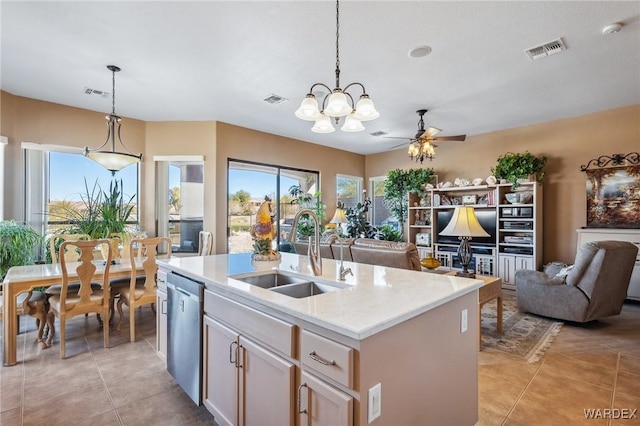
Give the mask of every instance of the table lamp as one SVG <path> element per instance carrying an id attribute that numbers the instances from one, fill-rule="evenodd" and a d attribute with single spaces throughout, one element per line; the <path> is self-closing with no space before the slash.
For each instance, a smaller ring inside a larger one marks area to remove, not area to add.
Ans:
<path id="1" fill-rule="evenodd" d="M 348 222 L 345 215 L 344 206 L 341 202 L 339 202 L 334 215 L 330 222 L 337 225 L 339 229 L 341 225 Z M 336 229 L 338 236 L 338 240 L 340 244 L 340 258 L 339 279 L 344 282 L 346 274 L 351 273 L 350 267 L 346 271 L 343 265 L 343 241 L 338 229 Z"/>
<path id="2" fill-rule="evenodd" d="M 468 266 L 471 260 L 472 252 L 469 241 L 474 237 L 486 237 L 490 236 L 481 226 L 475 214 L 473 207 L 467 206 L 456 207 L 452 218 L 444 230 L 439 233 L 439 235 L 448 236 L 457 236 L 461 241 L 460 245 L 457 251 L 460 260 L 463 267 L 463 271 L 457 273 L 456 276 L 471 278 L 475 278 L 475 274 L 468 271 Z"/>

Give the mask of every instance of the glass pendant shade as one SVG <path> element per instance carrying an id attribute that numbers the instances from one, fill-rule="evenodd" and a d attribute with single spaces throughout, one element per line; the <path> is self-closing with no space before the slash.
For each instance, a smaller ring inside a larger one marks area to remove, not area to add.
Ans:
<path id="1" fill-rule="evenodd" d="M 311 130 L 316 133 L 331 133 L 335 131 L 335 129 L 333 126 L 329 117 L 323 114 L 315 123 Z"/>
<path id="2" fill-rule="evenodd" d="M 334 91 L 329 97 L 327 105 L 324 111 L 323 110 L 324 114 L 330 117 L 343 117 L 349 114 L 353 111 L 352 107 L 349 104 L 346 96 L 343 92 L 338 90 L 334 90 Z"/>
<path id="3" fill-rule="evenodd" d="M 345 122 L 341 128 L 342 131 L 349 132 L 357 132 L 362 131 L 365 129 L 361 122 L 361 121 L 358 120 L 354 118 L 354 114 L 353 113 L 346 116 Z"/>
<path id="4" fill-rule="evenodd" d="M 129 154 L 109 151 L 89 151 L 86 155 L 88 158 L 96 162 L 108 170 L 114 173 L 132 164 L 137 163 L 141 160 L 139 157 L 133 154 Z"/>
<path id="5" fill-rule="evenodd" d="M 412 143 L 409 145 L 408 154 L 412 159 L 418 156 L 419 154 L 419 148 L 413 143 Z"/>
<path id="6" fill-rule="evenodd" d="M 360 121 L 368 121 L 373 120 L 379 117 L 380 115 L 375 108 L 373 101 L 366 95 L 362 95 L 356 106 L 354 114 L 354 118 Z"/>
<path id="7" fill-rule="evenodd" d="M 436 157 L 435 156 L 435 151 L 433 146 L 430 142 L 426 141 L 422 146 L 422 151 L 424 155 L 430 158 Z"/>
<path id="8" fill-rule="evenodd" d="M 313 94 L 311 94 L 304 98 L 300 106 L 297 111 L 296 109 L 295 116 L 303 120 L 310 121 L 315 121 L 322 117 L 318 107 L 318 103 Z"/>

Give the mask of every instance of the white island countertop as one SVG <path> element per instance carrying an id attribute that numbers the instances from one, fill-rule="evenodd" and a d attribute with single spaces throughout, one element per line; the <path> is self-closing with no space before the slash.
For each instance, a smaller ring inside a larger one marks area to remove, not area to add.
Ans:
<path id="1" fill-rule="evenodd" d="M 483 284 L 481 280 L 349 262 L 344 262 L 344 268 L 351 268 L 353 275 L 348 275 L 345 281 L 337 281 L 340 262 L 330 259 L 322 259 L 322 275 L 314 278 L 308 256 L 282 253 L 282 259 L 278 262 L 257 262 L 255 268 L 251 263 L 250 254 L 227 254 L 202 257 L 174 257 L 167 261 L 157 260 L 161 267 L 165 264 L 173 271 L 205 283 L 206 288 L 222 295 L 234 296 L 260 304 L 334 331 L 351 338 L 361 340 L 478 289 Z M 259 273 L 275 268 L 286 274 L 300 275 L 310 280 L 333 281 L 336 286 L 344 287 L 339 290 L 299 299 L 274 292 L 228 277 L 239 274 Z"/>

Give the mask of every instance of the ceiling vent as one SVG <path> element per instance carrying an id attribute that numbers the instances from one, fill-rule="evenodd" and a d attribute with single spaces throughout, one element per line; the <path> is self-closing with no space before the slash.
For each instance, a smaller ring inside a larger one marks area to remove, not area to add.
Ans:
<path id="1" fill-rule="evenodd" d="M 539 46 L 533 47 L 525 50 L 524 52 L 530 60 L 536 60 L 559 53 L 567 49 L 566 48 L 561 38 Z"/>
<path id="2" fill-rule="evenodd" d="M 273 104 L 273 105 L 282 103 L 287 101 L 289 100 L 281 96 L 274 94 L 272 94 L 263 99 L 266 103 Z"/>
<path id="3" fill-rule="evenodd" d="M 377 131 L 369 134 L 372 136 L 377 137 L 381 137 L 387 135 L 388 135 L 388 133 L 383 131 Z"/>
<path id="4" fill-rule="evenodd" d="M 102 91 L 85 87 L 84 89 L 84 93 L 88 95 L 93 95 L 91 94 L 97 95 L 103 97 L 108 97 L 110 93 Z"/>

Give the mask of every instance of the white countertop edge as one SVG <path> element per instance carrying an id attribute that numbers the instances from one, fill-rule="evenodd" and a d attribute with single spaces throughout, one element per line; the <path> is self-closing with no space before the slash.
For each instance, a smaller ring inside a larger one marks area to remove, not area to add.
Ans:
<path id="1" fill-rule="evenodd" d="M 483 281 L 475 279 L 476 282 L 427 304 L 392 317 L 372 326 L 356 330 L 345 325 L 336 324 L 319 317 L 308 314 L 279 303 L 259 297 L 259 295 L 241 290 L 216 281 L 171 263 L 169 268 L 194 279 L 205 283 L 205 288 L 209 290 L 214 287 L 217 293 L 235 300 L 239 299 L 243 302 L 251 302 L 252 308 L 256 309 L 261 305 L 327 329 L 353 339 L 362 340 L 449 302 L 477 290 L 483 285 Z"/>

